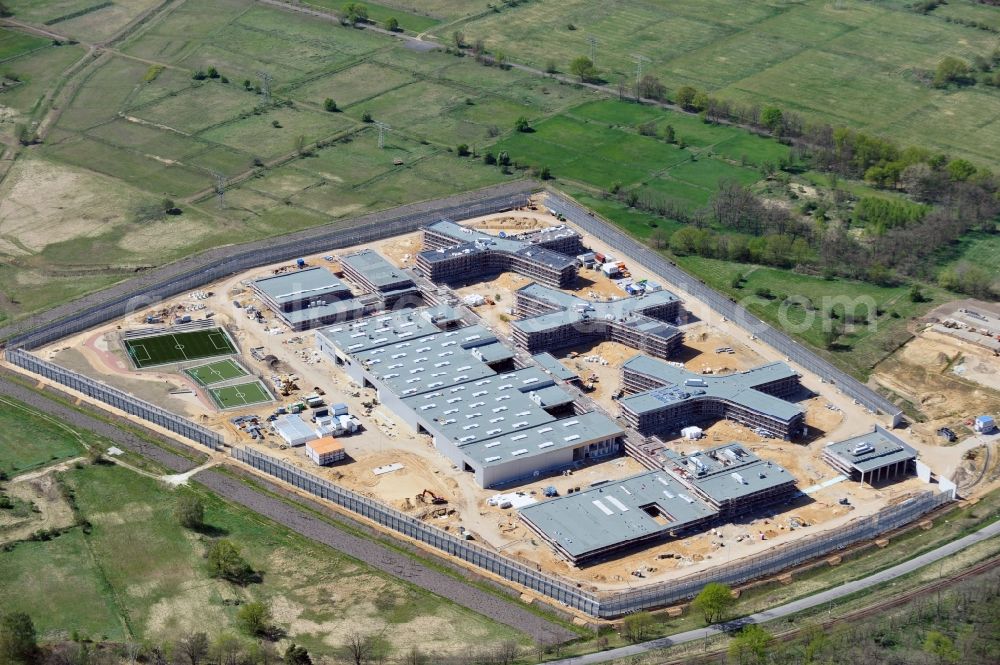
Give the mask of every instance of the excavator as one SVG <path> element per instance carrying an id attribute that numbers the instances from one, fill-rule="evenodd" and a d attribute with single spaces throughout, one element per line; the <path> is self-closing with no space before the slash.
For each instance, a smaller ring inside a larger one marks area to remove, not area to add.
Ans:
<path id="1" fill-rule="evenodd" d="M 417 500 L 425 504 L 440 505 L 448 503 L 446 499 L 437 495 L 429 489 L 424 489 L 422 492 L 416 495 Z"/>

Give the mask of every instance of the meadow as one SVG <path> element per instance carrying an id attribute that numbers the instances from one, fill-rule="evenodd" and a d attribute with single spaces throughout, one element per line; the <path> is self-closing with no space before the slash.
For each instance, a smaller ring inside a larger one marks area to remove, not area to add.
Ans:
<path id="1" fill-rule="evenodd" d="M 66 638 L 74 631 L 93 639 L 124 641 L 132 637 L 157 642 L 171 640 L 188 631 L 205 630 L 212 636 L 239 632 L 235 619 L 239 603 L 257 599 L 270 601 L 278 623 L 317 656 L 333 656 L 348 630 L 389 630 L 400 653 L 415 645 L 428 652 L 456 652 L 507 639 L 525 640 L 524 636 L 431 594 L 380 573 L 329 548 L 300 537 L 277 524 L 201 490 L 171 490 L 159 482 L 114 465 L 102 464 L 73 468 L 64 474 L 64 481 L 72 488 L 80 514 L 92 525 L 88 533 L 78 527 L 46 542 L 22 542 L 0 556 L 0 594 L 5 600 L 5 610 L 29 612 L 42 639 Z M 218 537 L 230 538 L 261 576 L 262 582 L 242 588 L 210 577 L 203 558 L 211 540 Z M 205 504 L 208 527 L 202 534 L 181 528 L 172 514 L 176 491 L 194 491 Z"/>
<path id="2" fill-rule="evenodd" d="M 996 20 L 996 10 L 965 0 L 957 0 L 923 16 L 904 3 L 871 3 L 858 0 L 786 2 L 755 0 L 737 5 L 721 0 L 647 0 L 635 3 L 606 3 L 593 0 L 567 0 L 559 3 L 531 2 L 464 22 L 458 27 L 470 41 L 482 38 L 490 48 L 501 49 L 517 60 L 542 69 L 551 63 L 564 73 L 573 57 L 592 54 L 587 38 L 596 37 L 596 64 L 610 83 L 635 80 L 634 53 L 650 58 L 643 71 L 655 74 L 671 89 L 688 84 L 727 99 L 774 104 L 835 125 L 848 125 L 968 159 L 994 168 L 1000 165 L 999 91 L 985 86 L 939 90 L 919 81 L 923 71 L 933 71 L 940 59 L 950 55 L 971 62 L 977 56 L 989 56 L 998 42 L 993 32 L 948 21 L 960 16 L 979 21 Z M 441 29 L 438 36 L 445 41 L 452 34 Z"/>
<path id="3" fill-rule="evenodd" d="M 83 442 L 89 438 L 19 402 L 3 397 L 0 401 L 0 471 L 11 477 L 47 465 L 56 461 L 83 454 L 85 450 Z"/>
<path id="4" fill-rule="evenodd" d="M 788 159 L 788 146 L 732 127 L 706 124 L 696 116 L 610 99 L 596 92 L 522 70 L 483 66 L 470 57 L 412 50 L 394 38 L 241 0 L 188 0 L 137 29 L 117 47 L 121 50 L 89 68 L 43 144 L 22 155 L 0 187 L 0 252 L 14 259 L 0 266 L 4 316 L 19 317 L 121 279 L 137 266 L 155 266 L 218 244 L 260 239 L 401 204 L 452 194 L 547 170 L 558 184 L 641 237 L 652 228 L 640 212 L 619 210 L 600 193 L 617 188 L 668 202 L 689 214 L 707 205 L 722 180 L 763 188 L 763 172 Z M 483 28 L 492 31 L 487 46 L 502 47 L 518 60 L 577 56 L 587 34 L 599 35 L 598 66 L 628 74 L 628 58 L 616 66 L 610 56 L 657 45 L 649 67 L 673 87 L 682 82 L 754 97 L 749 81 L 793 62 L 804 66 L 783 78 L 782 95 L 795 95 L 825 75 L 821 59 L 845 59 L 844 77 L 857 70 L 851 59 L 891 57 L 872 48 L 869 22 L 910 35 L 929 18 L 900 13 L 895 6 L 788 4 L 753 2 L 737 9 L 726 3 L 681 1 L 668 12 L 659 0 L 615 5 L 574 0 L 565 3 L 535 2 L 495 11 L 477 2 L 392 0 L 372 5 L 436 22 L 444 42 L 455 28 L 473 40 Z M 854 89 L 811 89 L 844 122 L 876 122 L 906 111 L 916 124 L 926 108 L 907 99 L 885 108 L 881 97 L 857 81 Z M 83 53 L 78 46 L 44 46 L 8 60 L 8 69 L 34 75 L 7 95 L 16 111 L 30 114 L 51 74 L 44 65 L 67 66 Z M 934 104 L 969 104 L 971 109 L 950 119 L 949 126 L 970 125 L 948 135 L 990 151 L 993 91 L 978 89 L 947 92 L 924 90 Z M 964 27 L 934 19 L 934 38 L 920 47 L 926 59 L 939 41 L 964 34 Z M 944 264 L 991 251 L 989 241 L 965 243 L 940 261 Z M 515 168 L 509 173 L 481 161 L 484 152 L 507 152 Z M 64 204 L 38 207 L 35 192 L 39 180 Z M 212 194 L 219 177 L 239 179 L 219 202 Z M 179 206 L 183 214 L 168 217 L 157 212 L 164 198 Z M 270 74 L 271 104 L 258 89 L 260 71 Z M 856 194 L 873 191 L 862 183 L 842 182 L 838 186 Z M 388 124 L 382 150 L 370 119 Z M 191 75 L 213 67 L 221 76 L 197 81 Z M 855 95 L 851 112 L 840 110 L 841 97 Z M 515 132 L 513 125 L 524 116 L 532 132 Z M 665 233 L 680 228 L 676 221 L 657 220 Z M 804 181 L 829 185 L 820 174 L 803 174 Z M 474 156 L 457 157 L 457 145 L 466 144 Z M 973 50 L 984 43 L 978 33 L 966 41 Z M 690 261 L 696 274 L 713 266 Z M 123 5 L 137 11 L 146 5 L 137 0 Z M 337 103 L 336 113 L 325 109 L 327 98 Z M 677 63 L 690 57 L 691 74 Z M 872 76 L 888 76 L 882 62 Z M 711 39 L 717 54 L 702 51 Z M 828 54 L 825 44 L 843 46 Z"/>
<path id="5" fill-rule="evenodd" d="M 911 336 L 906 326 L 910 320 L 955 297 L 942 289 L 926 286 L 921 289 L 927 301 L 916 303 L 909 298 L 910 289 L 907 285 L 887 287 L 841 278 L 827 278 L 768 267 L 698 256 L 670 254 L 671 260 L 715 289 L 732 297 L 758 317 L 809 344 L 818 353 L 842 369 L 864 380 L 877 363 L 888 356 Z M 576 199 L 638 238 L 648 240 L 655 229 L 668 234 L 680 228 L 679 224 L 627 207 L 621 203 L 576 192 Z M 834 322 L 841 332 L 832 348 L 828 348 L 825 330 L 829 327 L 825 315 L 830 310 L 827 305 L 833 305 L 838 317 Z M 859 321 L 868 320 L 872 323 L 845 324 L 844 313 L 855 315 Z M 810 303 L 814 311 L 794 303 Z"/>

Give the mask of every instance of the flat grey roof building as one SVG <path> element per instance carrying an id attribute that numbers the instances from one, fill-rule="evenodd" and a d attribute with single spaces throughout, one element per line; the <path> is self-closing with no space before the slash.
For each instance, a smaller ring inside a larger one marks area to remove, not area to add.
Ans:
<path id="1" fill-rule="evenodd" d="M 455 320 L 455 312 L 446 306 L 381 316 L 316 332 L 318 346 L 360 384 L 375 387 L 380 401 L 415 430 L 430 433 L 437 449 L 462 469 L 473 472 L 484 488 L 563 469 L 576 461 L 618 452 L 625 431 L 606 415 L 596 412 L 579 413 L 572 395 L 562 388 L 551 375 L 534 365 L 507 372 L 498 371 L 497 366 L 508 366 L 514 354 L 489 331 L 478 325 L 446 329 L 439 327 Z"/>
<path id="2" fill-rule="evenodd" d="M 350 289 L 327 269 L 320 266 L 316 266 L 259 279 L 252 282 L 252 287 L 272 306 L 283 310 L 300 309 L 309 303 L 327 299 L 341 299 L 351 296 Z"/>
<path id="3" fill-rule="evenodd" d="M 512 322 L 512 333 L 516 344 L 532 353 L 568 347 L 598 339 L 616 341 L 656 357 L 667 358 L 679 348 L 683 338 L 682 332 L 668 322 L 676 320 L 680 310 L 680 300 L 668 291 L 656 291 L 637 296 L 604 301 L 587 300 L 566 292 L 533 282 L 516 291 L 516 312 L 522 319 Z"/>
<path id="4" fill-rule="evenodd" d="M 416 259 L 417 270 L 430 280 L 439 283 L 452 283 L 506 271 L 513 271 L 560 288 L 568 287 L 577 280 L 577 261 L 573 257 L 582 246 L 579 234 L 565 227 L 521 236 L 507 236 L 504 232 L 494 235 L 446 220 L 442 220 L 424 228 L 424 250 L 418 253 Z"/>
<path id="5" fill-rule="evenodd" d="M 722 417 L 739 421 L 760 431 L 786 438 L 799 434 L 805 412 L 798 406 L 782 398 L 795 392 L 799 386 L 799 375 L 783 362 L 775 362 L 731 375 L 701 375 L 650 357 L 639 355 L 626 362 L 622 370 L 624 391 L 630 395 L 619 400 L 623 418 L 644 435 L 670 432 L 697 421 Z"/>
<path id="6" fill-rule="evenodd" d="M 664 537 L 702 524 L 714 518 L 718 513 L 665 471 L 651 471 L 622 480 L 612 481 L 578 493 L 544 501 L 521 509 L 520 518 L 534 531 L 571 562 L 582 563 L 643 542 Z"/>
<path id="7" fill-rule="evenodd" d="M 345 276 L 375 295 L 389 307 L 399 299 L 406 296 L 417 296 L 419 292 L 412 278 L 401 269 L 395 267 L 374 250 L 366 249 L 341 257 L 341 264 Z"/>
<path id="8" fill-rule="evenodd" d="M 568 382 L 578 380 L 579 376 L 574 372 L 568 368 L 554 356 L 547 352 L 532 355 L 532 358 L 538 365 L 558 379 Z"/>
<path id="9" fill-rule="evenodd" d="M 838 442 L 828 444 L 823 451 L 823 458 L 840 472 L 853 479 L 871 483 L 878 482 L 913 472 L 917 455 L 916 450 L 887 430 L 876 425 L 872 431 Z"/>
<path id="10" fill-rule="evenodd" d="M 668 460 L 665 467 L 692 487 L 698 496 L 723 514 L 733 514 L 746 512 L 760 506 L 788 498 L 796 492 L 794 477 L 779 465 L 759 458 L 739 443 L 731 443 L 685 456 L 668 449 L 664 452 Z"/>

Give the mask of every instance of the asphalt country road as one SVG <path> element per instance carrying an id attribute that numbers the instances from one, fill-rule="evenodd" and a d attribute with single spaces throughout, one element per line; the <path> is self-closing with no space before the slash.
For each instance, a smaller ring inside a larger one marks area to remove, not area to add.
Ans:
<path id="1" fill-rule="evenodd" d="M 850 595 L 906 575 L 976 544 L 1000 535 L 1000 522 L 995 522 L 971 534 L 946 544 L 936 549 L 873 575 L 774 608 L 732 621 L 689 631 L 651 641 L 572 658 L 551 661 L 546 665 L 593 665 L 631 656 L 639 655 L 659 649 L 705 639 L 737 629 L 748 624 L 761 624 L 777 619 L 787 617 L 806 610 L 822 606 Z"/>
<path id="2" fill-rule="evenodd" d="M 207 470 L 196 474 L 194 480 L 228 500 L 246 507 L 285 526 L 301 535 L 326 545 L 388 574 L 402 579 L 496 621 L 521 631 L 542 643 L 562 642 L 577 637 L 571 631 L 496 595 L 419 562 L 404 553 L 370 539 L 351 534 L 277 497 L 287 496 L 321 512 L 330 512 L 324 505 L 294 496 L 268 481 L 254 476 L 254 480 L 273 494 L 264 493 L 233 477 L 214 470 Z M 0 375 L 0 395 L 8 396 L 81 429 L 86 429 L 112 440 L 120 447 L 130 450 L 155 461 L 174 472 L 181 473 L 195 468 L 206 459 L 206 455 L 197 455 L 201 461 L 196 462 L 170 452 L 114 425 L 57 402 Z M 73 402 L 73 397 L 49 386 L 45 390 Z M 157 433 L 145 430 L 152 438 L 163 439 Z"/>

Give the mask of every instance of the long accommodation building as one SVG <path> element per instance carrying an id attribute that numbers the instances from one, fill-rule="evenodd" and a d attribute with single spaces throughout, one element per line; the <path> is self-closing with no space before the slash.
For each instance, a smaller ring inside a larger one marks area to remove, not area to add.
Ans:
<path id="1" fill-rule="evenodd" d="M 423 229 L 424 249 L 416 258 L 416 269 L 433 282 L 448 284 L 505 272 L 515 272 L 556 288 L 570 288 L 577 279 L 578 266 L 575 258 L 554 248 L 576 247 L 580 242 L 579 234 L 565 227 L 545 233 L 535 234 L 526 239 L 514 236 L 495 236 L 448 221 L 440 221 Z"/>
<path id="2" fill-rule="evenodd" d="M 743 372 L 722 376 L 708 376 L 696 374 L 654 358 L 638 355 L 626 362 L 622 367 L 623 390 L 626 396 L 618 400 L 622 418 L 628 425 L 644 435 L 666 435 L 683 427 L 700 422 L 729 419 L 753 428 L 762 434 L 788 439 L 798 436 L 803 428 L 804 412 L 800 407 L 784 399 L 799 389 L 799 375 L 783 362 L 774 362 Z"/>
<path id="3" fill-rule="evenodd" d="M 526 526 L 552 547 L 561 557 L 576 565 L 591 563 L 650 542 L 678 536 L 702 528 L 717 517 L 717 511 L 697 497 L 674 477 L 663 471 L 651 471 L 624 479 L 612 481 L 584 491 L 545 501 L 520 509 L 519 516 Z"/>
<path id="4" fill-rule="evenodd" d="M 521 318 L 511 324 L 513 340 L 515 344 L 533 354 L 599 341 L 615 341 L 634 348 L 647 355 L 658 358 L 667 358 L 677 352 L 683 341 L 683 333 L 671 324 L 679 317 L 681 301 L 673 294 L 662 290 L 642 295 L 607 301 L 591 301 L 541 284 L 531 283 L 516 291 L 515 313 Z"/>
<path id="5" fill-rule="evenodd" d="M 316 335 L 317 346 L 359 384 L 375 388 L 380 402 L 406 422 L 415 431 L 430 434 L 436 449 L 463 470 L 473 473 L 481 487 L 490 487 L 563 469 L 578 461 L 618 453 L 625 433 L 613 420 L 598 412 L 581 412 L 573 398 L 552 376 L 534 365 L 504 373 L 515 354 L 483 326 L 450 327 L 444 324 L 458 322 L 457 313 L 445 306 L 372 317 L 349 324 L 319 330 Z"/>

